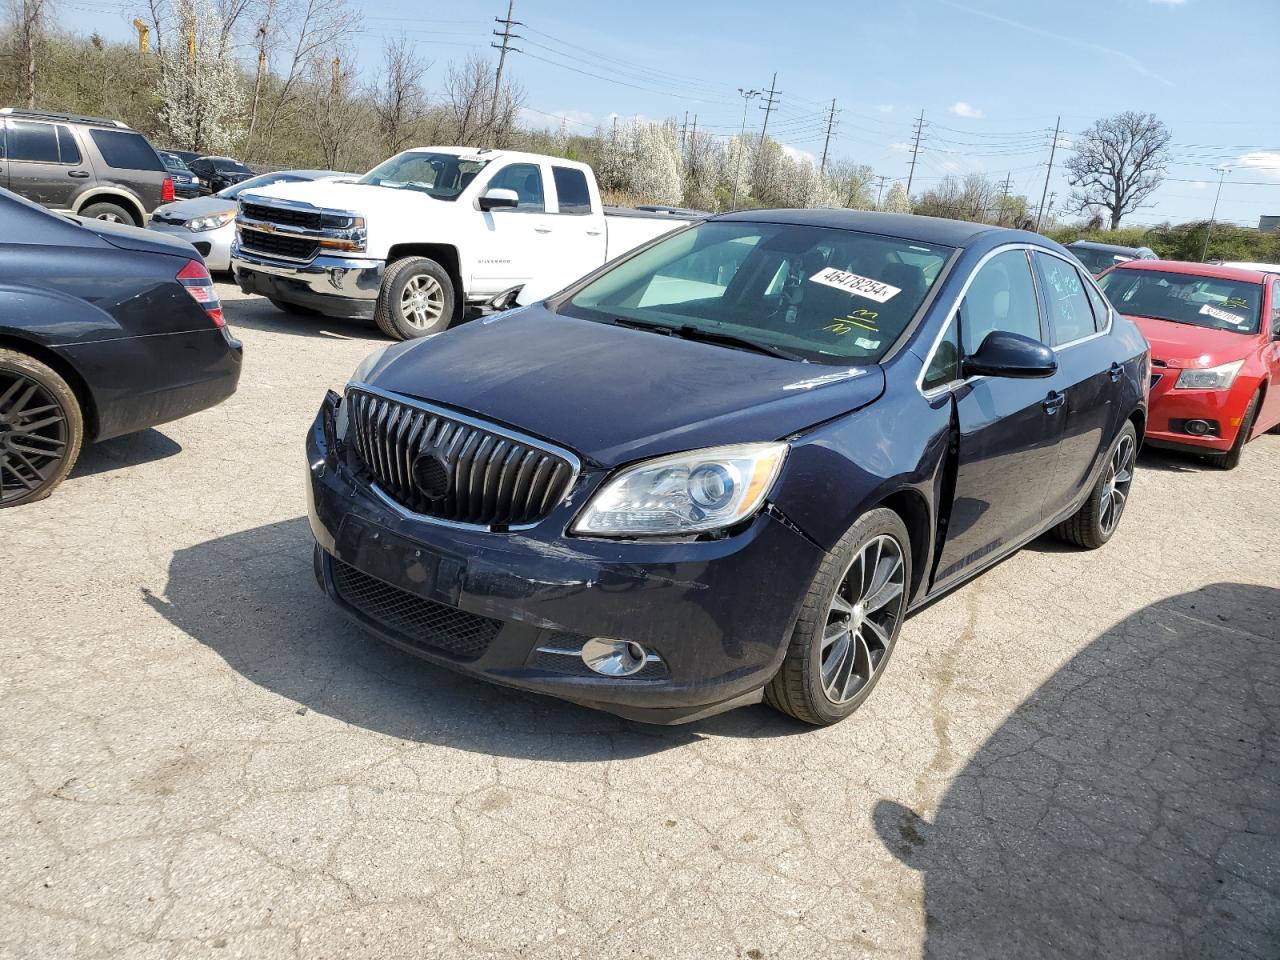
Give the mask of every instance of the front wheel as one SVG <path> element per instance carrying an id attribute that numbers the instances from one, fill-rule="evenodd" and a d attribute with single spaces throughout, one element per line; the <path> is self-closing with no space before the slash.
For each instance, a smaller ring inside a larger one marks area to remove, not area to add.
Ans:
<path id="1" fill-rule="evenodd" d="M 88 205 L 80 210 L 81 217 L 134 226 L 139 226 L 133 215 L 122 206 L 109 202 L 99 202 Z"/>
<path id="2" fill-rule="evenodd" d="M 905 614 L 911 582 L 911 560 L 908 531 L 899 516 L 889 509 L 877 508 L 862 516 L 825 558 L 811 586 L 794 629 L 783 664 L 764 692 L 770 705 L 802 721 L 817 725 L 830 725 L 852 714 L 867 698 L 883 674 L 893 650 Z"/>
<path id="3" fill-rule="evenodd" d="M 1109 451 L 1106 464 L 1089 497 L 1077 512 L 1054 528 L 1055 535 L 1065 541 L 1087 549 L 1095 549 L 1107 543 L 1116 530 L 1128 500 L 1136 461 L 1137 437 L 1132 421 L 1126 423 Z"/>
<path id="4" fill-rule="evenodd" d="M 74 393 L 64 379 L 48 366 L 23 353 L 0 348 L 0 508 L 16 506 L 45 498 L 69 473 L 78 456 L 83 437 L 83 417 Z"/>
<path id="5" fill-rule="evenodd" d="M 1241 461 L 1246 443 L 1252 430 L 1259 404 L 1259 394 L 1255 393 L 1248 405 L 1239 426 L 1237 436 L 1229 451 L 1216 459 L 1217 465 L 1223 469 L 1228 470 L 1235 469 Z"/>
<path id="6" fill-rule="evenodd" d="M 384 275 L 375 310 L 375 321 L 382 332 L 396 340 L 414 339 L 447 329 L 452 321 L 456 295 L 453 282 L 446 270 L 434 260 L 423 257 L 410 257 L 392 262 Z"/>

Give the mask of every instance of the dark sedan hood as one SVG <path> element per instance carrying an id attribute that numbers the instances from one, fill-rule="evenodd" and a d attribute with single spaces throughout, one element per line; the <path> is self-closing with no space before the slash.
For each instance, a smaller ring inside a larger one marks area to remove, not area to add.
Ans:
<path id="1" fill-rule="evenodd" d="M 77 218 L 88 230 L 114 246 L 123 249 L 147 253 L 162 253 L 170 255 L 200 259 L 192 244 L 178 238 L 147 229 L 95 219 Z"/>
<path id="2" fill-rule="evenodd" d="M 461 409 L 567 446 L 595 462 L 609 466 L 654 455 L 721 444 L 778 439 L 874 401 L 883 391 L 884 377 L 880 367 L 841 367 L 799 362 L 558 315 L 538 305 L 468 323 L 443 335 L 391 348 L 365 379 L 372 386 Z"/>

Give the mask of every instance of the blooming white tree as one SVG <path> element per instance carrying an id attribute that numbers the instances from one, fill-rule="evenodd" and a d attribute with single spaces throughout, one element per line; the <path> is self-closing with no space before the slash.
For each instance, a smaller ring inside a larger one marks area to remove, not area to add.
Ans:
<path id="1" fill-rule="evenodd" d="M 682 163 L 678 136 L 673 123 L 636 122 L 630 126 L 631 151 L 628 189 L 633 193 L 653 203 L 666 204 L 680 204 L 684 194 Z"/>
<path id="2" fill-rule="evenodd" d="M 912 206 L 904 185 L 900 182 L 896 182 L 885 199 L 882 208 L 885 212 L 900 213 L 908 213 L 912 212 Z"/>
<path id="3" fill-rule="evenodd" d="M 179 148 L 209 153 L 228 152 L 240 135 L 238 124 L 244 100 L 240 70 L 228 46 L 228 33 L 223 13 L 209 0 L 177 0 L 163 42 L 158 51 L 160 63 L 159 94 L 162 101 L 161 117 L 167 128 L 171 142 Z"/>

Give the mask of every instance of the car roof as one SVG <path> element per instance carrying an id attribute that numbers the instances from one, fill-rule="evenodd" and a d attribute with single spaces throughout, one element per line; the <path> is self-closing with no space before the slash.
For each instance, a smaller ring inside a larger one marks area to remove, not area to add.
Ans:
<path id="1" fill-rule="evenodd" d="M 558 166 L 569 167 L 589 172 L 590 166 L 584 163 L 547 155 L 511 150 L 477 147 L 449 146 L 427 146 L 410 148 L 402 152 L 409 153 L 436 153 L 490 160 L 510 160 L 533 163 L 551 162 Z"/>
<path id="2" fill-rule="evenodd" d="M 1110 244 L 1094 241 L 1079 239 L 1066 245 L 1067 249 L 1075 248 L 1096 250 L 1105 252 L 1135 255 L 1151 248 Z"/>
<path id="3" fill-rule="evenodd" d="M 1216 265 L 1248 270 L 1255 270 L 1261 272 L 1275 274 L 1280 274 L 1280 264 L 1265 263 L 1259 262 L 1237 262 L 1225 261 Z"/>
<path id="4" fill-rule="evenodd" d="M 713 217 L 714 221 L 762 222 L 835 228 L 876 234 L 921 242 L 957 247 L 969 246 L 977 237 L 992 238 L 996 235 L 1006 235 L 1010 241 L 1034 243 L 1054 250 L 1059 245 L 1037 234 L 979 223 L 914 215 L 830 208 L 804 209 L 757 209 L 732 212 Z"/>
<path id="5" fill-rule="evenodd" d="M 1141 270 L 1149 270 L 1219 279 L 1257 283 L 1261 283 L 1267 276 L 1266 272 L 1223 265 L 1180 261 L 1152 260 L 1133 260 L 1115 266 L 1112 271 Z"/>

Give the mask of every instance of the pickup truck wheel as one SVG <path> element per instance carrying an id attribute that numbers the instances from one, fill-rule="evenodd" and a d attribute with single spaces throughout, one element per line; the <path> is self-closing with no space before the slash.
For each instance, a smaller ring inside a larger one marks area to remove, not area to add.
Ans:
<path id="1" fill-rule="evenodd" d="M 820 565 L 795 625 L 783 664 L 765 689 L 766 700 L 777 709 L 809 724 L 833 725 L 855 711 L 868 698 L 886 669 L 904 619 L 912 576 L 909 533 L 900 517 L 891 510 L 878 507 L 859 518 Z"/>
<path id="2" fill-rule="evenodd" d="M 83 438 L 83 416 L 74 393 L 62 377 L 46 365 L 23 353 L 0 348 L 0 509 L 44 499 L 67 476 L 77 459 Z"/>
<path id="3" fill-rule="evenodd" d="M 91 203 L 80 210 L 79 215 L 85 218 L 94 219 L 134 226 L 139 226 L 131 213 L 121 206 L 108 202 Z"/>
<path id="4" fill-rule="evenodd" d="M 375 320 L 380 330 L 388 336 L 398 340 L 412 339 L 447 329 L 453 318 L 455 299 L 454 283 L 442 266 L 430 258 L 411 257 L 393 262 L 385 273 L 375 311 Z"/>

